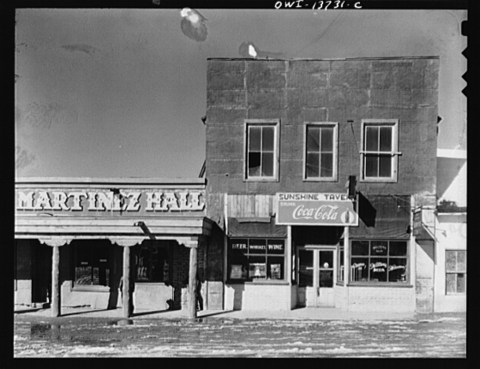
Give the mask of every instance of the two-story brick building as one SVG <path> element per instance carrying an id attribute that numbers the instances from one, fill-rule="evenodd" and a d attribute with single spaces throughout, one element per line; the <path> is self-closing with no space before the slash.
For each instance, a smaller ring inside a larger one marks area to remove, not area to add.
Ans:
<path id="1" fill-rule="evenodd" d="M 328 306 L 351 310 L 428 311 L 433 303 L 434 272 L 429 268 L 434 241 L 421 222 L 413 222 L 414 210 L 430 205 L 435 207 L 436 183 L 438 57 L 394 57 L 390 58 L 312 59 L 290 60 L 264 59 L 229 59 L 213 58 L 208 60 L 207 83 L 206 166 L 207 216 L 216 223 L 216 241 L 210 244 L 219 251 L 210 262 L 213 268 L 222 268 L 224 287 L 224 307 L 236 309 L 274 309 L 287 310 L 300 306 Z"/>

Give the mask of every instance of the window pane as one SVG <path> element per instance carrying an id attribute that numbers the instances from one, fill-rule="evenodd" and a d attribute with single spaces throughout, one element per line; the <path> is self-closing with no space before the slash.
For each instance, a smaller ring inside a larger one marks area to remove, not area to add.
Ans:
<path id="1" fill-rule="evenodd" d="M 245 239 L 231 239 L 229 243 L 230 243 L 230 249 L 233 250 L 237 250 L 241 252 L 246 253 L 247 249 L 247 240 Z"/>
<path id="2" fill-rule="evenodd" d="M 319 155 L 317 154 L 307 154 L 306 160 L 307 158 L 306 169 L 306 174 L 307 178 L 316 177 L 320 176 L 319 175 Z"/>
<path id="3" fill-rule="evenodd" d="M 332 177 L 333 173 L 333 154 L 327 153 L 329 154 L 323 153 L 321 156 L 321 169 L 320 176 L 323 177 Z"/>
<path id="4" fill-rule="evenodd" d="M 271 127 L 263 127 L 262 138 L 262 150 L 273 151 L 274 149 L 274 127 L 269 126 Z"/>
<path id="5" fill-rule="evenodd" d="M 406 282 L 406 266 L 407 260 L 403 258 L 390 258 L 389 260 L 388 271 L 389 282 Z"/>
<path id="6" fill-rule="evenodd" d="M 265 256 L 249 256 L 249 278 L 258 278 L 265 279 L 266 277 L 266 273 L 267 269 L 265 261 Z"/>
<path id="7" fill-rule="evenodd" d="M 456 270 L 456 251 L 446 251 L 445 255 L 446 257 L 446 271 L 449 272 L 455 272 Z"/>
<path id="8" fill-rule="evenodd" d="M 324 152 L 332 152 L 333 150 L 333 128 L 331 127 L 323 127 L 321 130 L 321 151 Z"/>
<path id="9" fill-rule="evenodd" d="M 392 145 L 392 136 L 393 128 L 391 127 L 380 127 L 380 151 L 391 151 L 393 150 Z"/>
<path id="10" fill-rule="evenodd" d="M 462 271 L 460 272 L 466 271 L 466 252 L 464 251 L 457 251 L 457 271 Z"/>
<path id="11" fill-rule="evenodd" d="M 313 286 L 313 252 L 309 250 L 299 250 L 299 287 Z"/>
<path id="12" fill-rule="evenodd" d="M 378 156 L 374 155 L 365 155 L 365 167 L 364 169 L 366 178 L 367 177 L 377 177 L 378 173 Z"/>
<path id="13" fill-rule="evenodd" d="M 385 258 L 371 258 L 370 263 L 370 281 L 376 281 L 383 282 L 387 281 L 387 259 Z"/>
<path id="14" fill-rule="evenodd" d="M 249 246 L 249 253 L 252 254 L 265 254 L 266 252 L 266 240 L 262 239 L 250 239 Z"/>
<path id="15" fill-rule="evenodd" d="M 282 257 L 268 257 L 267 264 L 268 277 L 272 279 L 283 279 L 284 270 L 284 258 Z"/>
<path id="16" fill-rule="evenodd" d="M 368 281 L 368 258 L 356 258 L 352 257 L 351 260 L 351 280 L 354 281 Z"/>
<path id="17" fill-rule="evenodd" d="M 270 239 L 267 243 L 267 253 L 270 254 L 283 254 L 284 252 L 284 240 L 274 240 Z"/>
<path id="18" fill-rule="evenodd" d="M 456 293 L 456 274 L 452 273 L 446 275 L 446 292 L 447 294 L 452 293 Z"/>
<path id="19" fill-rule="evenodd" d="M 394 256 L 406 256 L 407 254 L 407 243 L 405 242 L 390 242 L 389 253 L 389 255 Z"/>
<path id="20" fill-rule="evenodd" d="M 304 268 L 303 269 L 301 265 L 299 272 L 299 287 L 312 287 L 313 285 L 313 269 L 308 269 Z"/>
<path id="21" fill-rule="evenodd" d="M 340 250 L 339 255 L 339 266 L 337 275 L 337 279 L 340 281 L 343 281 L 344 269 L 344 251 L 342 250 Z"/>
<path id="22" fill-rule="evenodd" d="M 320 270 L 319 273 L 319 287 L 333 287 L 333 270 Z"/>
<path id="23" fill-rule="evenodd" d="M 148 264 L 150 262 L 151 258 L 150 251 L 148 247 L 141 247 L 137 255 L 136 256 L 136 264 L 137 270 L 136 277 L 136 281 L 149 281 L 150 279 Z"/>
<path id="24" fill-rule="evenodd" d="M 331 251 L 319 251 L 320 263 L 320 268 L 333 268 L 333 252 Z"/>
<path id="25" fill-rule="evenodd" d="M 369 253 L 373 256 L 380 256 L 387 255 L 387 241 L 372 241 L 371 244 L 371 253 Z"/>
<path id="26" fill-rule="evenodd" d="M 352 255 L 368 255 L 369 249 L 368 251 L 369 243 L 368 241 L 352 241 Z"/>
<path id="27" fill-rule="evenodd" d="M 392 166 L 392 156 L 390 155 L 380 155 L 379 158 L 379 177 L 390 177 L 392 174 L 391 170 Z"/>
<path id="28" fill-rule="evenodd" d="M 366 142 L 365 143 L 365 150 L 370 151 L 378 151 L 378 127 L 372 126 L 366 126 L 366 131 L 365 138 Z"/>
<path id="29" fill-rule="evenodd" d="M 229 278 L 232 279 L 247 279 L 248 261 L 246 254 L 248 249 L 247 239 L 230 239 L 229 242 L 229 249 L 230 247 L 229 256 L 230 267 Z"/>
<path id="30" fill-rule="evenodd" d="M 260 151 L 261 149 L 261 127 L 254 126 L 250 126 L 252 127 L 249 127 L 249 135 L 248 139 L 249 143 L 249 151 Z"/>
<path id="31" fill-rule="evenodd" d="M 267 176 L 269 177 L 273 176 L 273 170 L 274 164 L 273 160 L 274 156 L 273 153 L 262 153 L 262 162 L 261 166 L 262 170 L 262 176 Z"/>
<path id="32" fill-rule="evenodd" d="M 75 284 L 78 285 L 91 285 L 93 284 L 92 275 L 92 267 L 90 266 L 86 266 L 82 267 L 76 267 L 75 270 Z"/>
<path id="33" fill-rule="evenodd" d="M 260 157 L 261 157 L 260 153 L 249 153 L 248 158 L 248 175 L 251 176 L 260 176 Z"/>
<path id="34" fill-rule="evenodd" d="M 462 273 L 458 273 L 460 274 L 457 274 L 457 288 L 456 292 L 459 293 L 465 293 L 466 291 L 466 274 Z"/>
<path id="35" fill-rule="evenodd" d="M 317 127 L 307 126 L 307 152 L 318 152 L 319 150 L 319 127 Z"/>

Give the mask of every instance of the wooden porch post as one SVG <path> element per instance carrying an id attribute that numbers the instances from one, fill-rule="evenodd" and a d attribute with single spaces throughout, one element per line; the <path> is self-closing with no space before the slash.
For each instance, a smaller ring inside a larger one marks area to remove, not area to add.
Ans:
<path id="1" fill-rule="evenodd" d="M 60 274 L 59 270 L 60 258 L 60 247 L 69 243 L 73 240 L 71 239 L 51 237 L 43 239 L 39 239 L 39 242 L 48 246 L 52 246 L 52 262 L 51 281 L 51 285 L 50 308 L 52 317 L 59 317 L 61 314 L 61 304 L 60 281 Z"/>
<path id="2" fill-rule="evenodd" d="M 349 226 L 345 226 L 344 235 L 344 277 L 345 299 L 345 306 L 346 310 L 349 310 L 349 289 L 348 285 L 350 280 L 350 243 L 349 230 Z"/>
<path id="3" fill-rule="evenodd" d="M 60 249 L 59 251 L 60 246 L 52 246 L 52 277 L 51 300 L 51 316 L 56 317 L 60 316 L 60 296 L 59 277 L 59 273 Z"/>
<path id="4" fill-rule="evenodd" d="M 189 245 L 190 250 L 189 271 L 189 275 L 188 294 L 189 298 L 188 303 L 188 316 L 190 319 L 194 319 L 197 317 L 196 308 L 196 296 L 195 292 L 196 286 L 197 264 L 197 245 Z"/>
<path id="5" fill-rule="evenodd" d="M 130 279 L 130 246 L 123 246 L 123 277 L 122 296 L 123 316 L 126 318 L 130 318 L 132 313 L 131 308 L 131 302 Z"/>

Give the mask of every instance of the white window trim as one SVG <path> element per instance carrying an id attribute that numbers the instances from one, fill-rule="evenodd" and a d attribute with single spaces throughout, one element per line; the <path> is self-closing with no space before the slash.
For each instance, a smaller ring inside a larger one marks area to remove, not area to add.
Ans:
<path id="1" fill-rule="evenodd" d="M 402 153 L 398 151 L 398 119 L 363 119 L 361 123 L 361 144 L 359 153 L 360 155 L 360 182 L 398 182 L 398 156 L 402 154 Z M 392 172 L 390 177 L 364 177 L 364 155 L 369 153 L 373 153 L 377 154 L 377 152 L 363 151 L 365 135 L 365 126 L 373 126 L 371 125 L 382 126 L 386 126 L 388 125 L 393 127 L 392 148 L 391 154 L 392 158 Z"/>
<path id="2" fill-rule="evenodd" d="M 308 182 L 336 182 L 338 179 L 338 122 L 320 122 L 304 122 L 303 149 L 303 181 Z M 307 177 L 306 164 L 307 138 L 307 126 L 334 126 L 333 143 L 333 170 L 332 177 Z"/>
<path id="3" fill-rule="evenodd" d="M 279 182 L 279 165 L 280 139 L 280 119 L 246 119 L 244 122 L 244 144 L 243 177 L 244 181 L 251 182 Z M 252 177 L 248 177 L 248 145 L 247 147 L 248 139 L 248 126 L 264 126 L 266 125 L 270 125 L 274 127 L 274 161 L 273 176 L 269 177 L 260 176 Z"/>

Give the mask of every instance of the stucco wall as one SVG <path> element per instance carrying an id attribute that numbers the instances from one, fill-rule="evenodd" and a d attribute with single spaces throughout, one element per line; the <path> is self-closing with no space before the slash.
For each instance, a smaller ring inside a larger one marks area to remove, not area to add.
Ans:
<path id="1" fill-rule="evenodd" d="M 438 241 L 436 245 L 437 249 L 437 254 L 435 274 L 435 287 L 434 308 L 435 312 L 466 312 L 466 294 L 446 295 L 445 268 L 445 250 L 467 250 L 467 244 L 466 237 L 467 231 L 466 214 L 456 215 L 440 214 L 437 219 L 438 221 L 436 228 L 436 236 Z M 468 283 L 468 269 L 467 271 L 467 285 Z"/>
<path id="2" fill-rule="evenodd" d="M 208 61 L 207 82 L 206 172 L 208 194 L 208 215 L 214 217 L 223 210 L 223 201 L 216 193 L 247 193 L 270 194 L 280 191 L 313 192 L 343 192 L 345 183 L 349 175 L 360 175 L 361 119 L 387 118 L 399 120 L 399 150 L 398 183 L 359 183 L 357 188 L 365 193 L 390 194 L 435 193 L 436 159 L 436 128 L 439 60 L 435 58 L 395 58 L 390 59 L 314 60 L 292 60 L 212 59 Z M 244 121 L 249 118 L 280 119 L 280 169 L 278 182 L 247 182 L 243 181 L 244 141 Z M 337 182 L 315 183 L 302 181 L 304 122 L 329 121 L 338 122 L 339 152 Z"/>
<path id="3" fill-rule="evenodd" d="M 292 306 L 292 287 L 289 285 L 283 285 L 247 284 L 225 284 L 225 310 L 232 310 L 291 310 Z"/>

